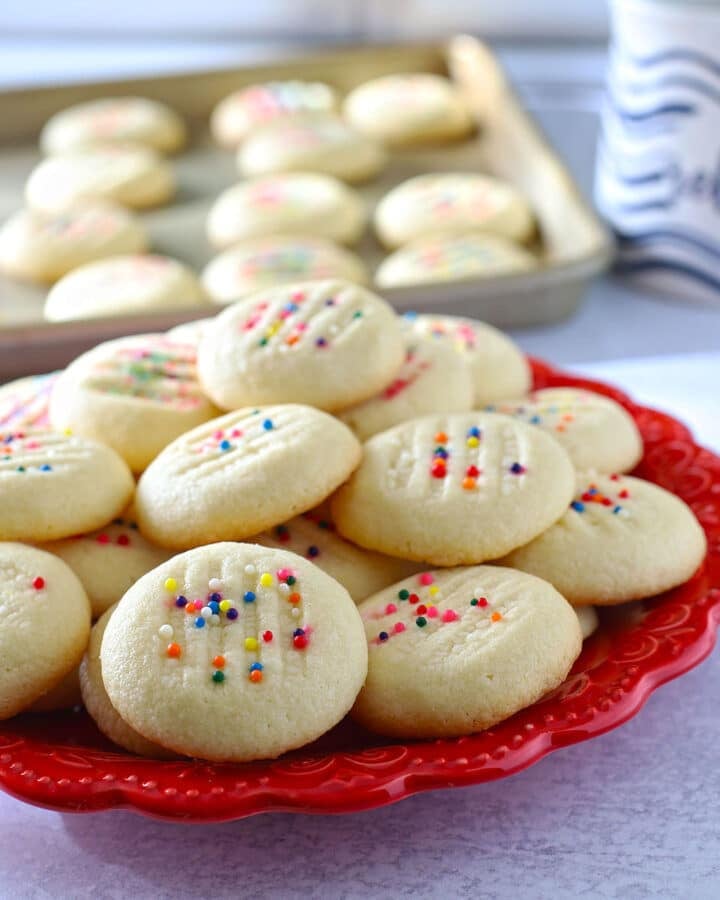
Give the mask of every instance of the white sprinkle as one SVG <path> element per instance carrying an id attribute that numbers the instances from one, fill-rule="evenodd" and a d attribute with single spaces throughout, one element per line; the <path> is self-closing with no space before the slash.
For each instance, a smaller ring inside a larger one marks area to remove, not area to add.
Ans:
<path id="1" fill-rule="evenodd" d="M 283 582 L 278 585 L 278 589 L 280 593 L 284 594 L 288 594 L 290 591 L 290 586 Z"/>
<path id="2" fill-rule="evenodd" d="M 159 629 L 159 635 L 164 639 L 169 639 L 173 637 L 174 631 L 173 627 L 169 624 L 163 624 Z"/>
<path id="3" fill-rule="evenodd" d="M 256 569 L 254 565 L 250 564 L 249 564 L 247 565 L 246 565 L 244 570 L 247 575 L 252 575 L 256 573 Z"/>
<path id="4" fill-rule="evenodd" d="M 296 618 L 299 617 L 301 612 L 299 608 L 295 607 L 291 610 L 291 615 Z"/>
<path id="5" fill-rule="evenodd" d="M 200 614 L 202 618 L 206 620 L 212 617 L 213 613 L 210 607 L 206 606 L 201 609 Z"/>
<path id="6" fill-rule="evenodd" d="M 217 591 L 221 589 L 222 583 L 220 579 L 216 578 L 211 578 L 208 583 L 208 586 L 211 591 Z"/>
<path id="7" fill-rule="evenodd" d="M 218 614 L 214 614 L 210 617 L 210 621 L 212 625 L 220 625 L 221 621 L 221 619 L 219 615 Z"/>

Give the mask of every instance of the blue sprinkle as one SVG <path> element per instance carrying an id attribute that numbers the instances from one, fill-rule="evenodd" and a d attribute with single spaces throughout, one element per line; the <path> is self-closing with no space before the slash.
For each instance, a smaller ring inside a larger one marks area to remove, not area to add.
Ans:
<path id="1" fill-rule="evenodd" d="M 514 474 L 522 474 L 525 468 L 518 462 L 514 462 L 510 468 L 510 472 Z"/>
<path id="2" fill-rule="evenodd" d="M 285 311 L 289 312 L 293 312 L 297 311 L 300 307 L 296 304 L 291 302 L 285 305 Z"/>
<path id="3" fill-rule="evenodd" d="M 323 337 L 318 337 L 315 342 L 317 347 L 323 347 L 327 346 L 327 340 Z"/>
<path id="4" fill-rule="evenodd" d="M 318 547 L 312 544 L 308 549 L 307 554 L 309 557 L 314 558 L 318 556 L 320 552 Z"/>
<path id="5" fill-rule="evenodd" d="M 598 492 L 597 488 L 590 488 L 588 491 L 589 494 L 595 496 Z"/>
<path id="6" fill-rule="evenodd" d="M 480 437 L 481 433 L 480 429 L 476 426 L 469 428 L 467 433 L 467 437 Z"/>
<path id="7" fill-rule="evenodd" d="M 496 406 L 491 404 L 484 406 L 484 410 L 488 412 L 493 412 L 496 410 Z"/>
<path id="8" fill-rule="evenodd" d="M 303 628 L 298 628 L 293 631 L 293 637 L 300 636 L 304 636 L 305 632 Z"/>
<path id="9" fill-rule="evenodd" d="M 585 504 L 580 501 L 573 501 L 571 504 L 571 508 L 577 512 L 581 513 L 585 511 Z"/>
<path id="10" fill-rule="evenodd" d="M 449 455 L 448 451 L 442 447 L 438 447 L 434 452 L 434 457 L 438 458 L 447 459 Z"/>
<path id="11" fill-rule="evenodd" d="M 614 514 L 618 514 L 622 509 L 622 506 L 618 505 L 613 508 L 613 512 Z"/>
<path id="12" fill-rule="evenodd" d="M 253 591 L 248 591 L 244 594 L 243 599 L 245 603 L 253 603 L 256 599 L 256 595 Z"/>
<path id="13" fill-rule="evenodd" d="M 184 596 L 180 595 L 175 599 L 175 606 L 179 608 L 184 608 L 187 604 L 187 600 Z"/>
<path id="14" fill-rule="evenodd" d="M 263 664 L 259 662 L 253 662 L 249 667 L 249 672 L 256 671 L 262 671 L 264 668 Z"/>
<path id="15" fill-rule="evenodd" d="M 403 314 L 403 318 L 412 321 L 418 318 L 418 312 L 416 311 L 408 311 Z"/>
<path id="16" fill-rule="evenodd" d="M 49 464 L 43 464 L 43 465 L 39 467 L 41 471 L 45 472 L 49 471 L 52 471 L 52 466 Z"/>
<path id="17" fill-rule="evenodd" d="M 201 617 L 197 617 L 194 623 L 196 628 L 201 628 L 205 627 L 205 619 Z"/>
<path id="18" fill-rule="evenodd" d="M 208 597 L 208 601 L 216 602 L 216 603 L 223 599 L 221 594 L 217 592 L 212 592 Z"/>
<path id="19" fill-rule="evenodd" d="M 264 430 L 268 431 L 274 429 L 274 425 L 271 419 L 265 419 L 262 424 L 264 429 Z"/>
<path id="20" fill-rule="evenodd" d="M 387 641 L 389 637 L 388 633 L 384 631 L 381 631 L 378 636 L 379 640 L 382 641 Z"/>
<path id="21" fill-rule="evenodd" d="M 540 416 L 538 415 L 534 415 L 529 419 L 529 423 L 532 424 L 540 424 L 542 420 Z"/>
<path id="22" fill-rule="evenodd" d="M 327 306 L 334 306 L 336 302 L 334 298 L 328 298 L 325 302 L 326 307 Z"/>
<path id="23" fill-rule="evenodd" d="M 218 602 L 214 601 L 210 601 L 208 605 L 211 610 L 214 614 L 219 614 L 220 610 L 220 607 Z"/>
<path id="24" fill-rule="evenodd" d="M 232 445 L 230 441 L 226 439 L 225 439 L 220 442 L 219 446 L 220 450 L 225 451 L 229 451 L 232 447 Z"/>

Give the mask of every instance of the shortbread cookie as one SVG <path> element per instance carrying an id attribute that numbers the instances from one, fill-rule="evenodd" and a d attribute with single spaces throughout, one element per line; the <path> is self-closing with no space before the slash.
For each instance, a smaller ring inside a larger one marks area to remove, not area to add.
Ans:
<path id="1" fill-rule="evenodd" d="M 0 599 L 0 720 L 9 718 L 25 709 L 51 690 L 78 665 L 88 641 L 90 629 L 90 607 L 83 588 L 76 576 L 64 562 L 44 551 L 18 543 L 0 543 L 0 573 L 2 580 Z M 3 503 L 3 520 L 11 514 Z"/>
<path id="2" fill-rule="evenodd" d="M 381 298 L 362 288 L 339 281 L 299 282 L 260 293 L 232 306 L 217 317 L 202 340 L 198 354 L 198 374 L 206 392 L 220 408 L 231 409 L 258 403 L 289 402 L 304 403 L 331 411 L 343 408 L 372 396 L 389 384 L 402 365 L 405 351 L 401 328 L 393 311 Z"/>
<path id="3" fill-rule="evenodd" d="M 54 386 L 50 403 L 50 418 L 54 428 L 101 441 L 114 449 L 136 473 L 142 472 L 164 447 L 180 435 L 217 415 L 218 411 L 202 392 L 196 376 L 196 349 L 191 345 L 175 343 L 160 333 L 122 338 L 101 344 L 76 359 L 60 376 Z"/>
<path id="4" fill-rule="evenodd" d="M 98 317 L 108 317 L 200 306 L 208 301 L 196 275 L 186 265 L 168 257 L 156 255 L 130 255 L 115 257 L 86 264 L 65 275 L 50 291 L 45 301 L 44 316 L 51 321 L 64 321 Z"/>
<path id="5" fill-rule="evenodd" d="M 533 255 L 523 248 L 503 238 L 493 235 L 473 234 L 424 236 L 395 251 L 382 262 L 375 273 L 375 281 L 379 287 L 403 287 L 422 284 L 451 282 L 491 277 L 529 271 L 536 267 L 537 263 Z"/>
<path id="6" fill-rule="evenodd" d="M 26 202 L 31 209 L 47 214 L 63 212 L 83 201 L 108 201 L 132 208 L 152 207 L 168 201 L 175 192 L 174 176 L 170 165 L 152 150 L 136 145 L 106 144 L 53 156 L 44 160 L 32 171 L 26 186 Z"/>
<path id="7" fill-rule="evenodd" d="M 176 755 L 157 744 L 147 740 L 123 720 L 112 705 L 103 682 L 100 655 L 103 637 L 114 608 L 110 608 L 101 617 L 91 630 L 88 647 L 79 668 L 80 687 L 85 708 L 103 734 L 116 744 L 134 754 L 151 758 L 164 759 L 172 758 Z"/>
<path id="8" fill-rule="evenodd" d="M 53 115 L 43 128 L 40 137 L 40 145 L 43 152 L 50 155 L 69 152 L 100 143 L 131 142 L 165 153 L 174 153 L 182 147 L 186 139 L 186 130 L 183 122 L 175 112 L 163 103 L 146 98 L 130 96 L 93 100 L 78 104 Z"/>
<path id="9" fill-rule="evenodd" d="M 577 617 L 571 606 L 550 584 L 512 570 L 489 565 L 423 573 L 384 590 L 359 605 L 369 647 L 368 677 L 352 711 L 353 717 L 370 730 L 396 738 L 442 738 L 469 734 L 489 727 L 530 705 L 564 681 L 583 644 Z"/>
<path id="10" fill-rule="evenodd" d="M 467 363 L 472 373 L 474 384 L 474 406 L 480 407 L 499 399 L 507 398 L 512 399 L 524 397 L 531 387 L 531 371 L 526 358 L 518 346 L 504 334 L 491 326 L 476 320 L 449 316 L 421 315 L 409 311 L 403 317 L 404 326 L 414 335 L 449 344 Z"/>
<path id="11" fill-rule="evenodd" d="M 556 524 L 534 540 L 509 555 L 504 563 L 547 579 L 571 602 L 578 605 L 609 605 L 651 596 L 670 589 L 688 580 L 699 567 L 706 553 L 707 544 L 704 532 L 688 506 L 679 498 L 660 487 L 644 480 L 626 476 L 578 473 L 575 496 L 565 514 Z"/>
<path id="12" fill-rule="evenodd" d="M 348 428 L 334 418 L 314 408 L 297 405 L 280 405 L 235 411 L 188 432 L 165 448 L 140 478 L 136 498 L 136 512 L 142 533 L 163 547 L 185 548 L 220 540 L 242 540 L 318 505 L 347 478 L 360 461 L 361 447 Z"/>
<path id="13" fill-rule="evenodd" d="M 347 424 L 362 441 L 397 424 L 431 413 L 443 412 L 447 413 L 466 412 L 473 407 L 473 385 L 470 371 L 465 362 L 450 346 L 437 342 L 420 340 L 407 342 L 406 358 L 395 379 L 370 399 L 339 412 L 339 418 Z"/>
<path id="14" fill-rule="evenodd" d="M 486 410 L 512 416 L 547 431 L 566 449 L 576 469 L 613 473 L 630 471 L 642 458 L 643 446 L 641 435 L 632 417 L 615 401 L 594 392 L 572 388 L 550 388 L 534 392 L 527 400 L 515 402 L 499 402 L 486 406 Z"/>
<path id="15" fill-rule="evenodd" d="M 186 344 L 197 347 L 213 319 L 210 317 L 187 322 L 170 329 L 166 332 L 166 337 L 170 340 L 174 342 Z"/>
<path id="16" fill-rule="evenodd" d="M 395 556 L 443 566 L 468 565 L 499 557 L 539 535 L 562 516 L 573 494 L 574 470 L 566 452 L 544 432 L 507 417 L 478 413 L 448 415 L 433 415 L 403 423 L 370 439 L 364 446 L 361 466 L 332 499 L 332 514 L 340 533 L 362 546 Z"/>
<path id="17" fill-rule="evenodd" d="M 253 545 L 223 543 L 191 550 L 174 558 L 142 578 L 122 599 L 106 626 L 101 648 L 102 678 L 110 700 L 124 720 L 145 737 L 179 753 L 215 760 L 240 761 L 273 757 L 314 740 L 339 722 L 351 707 L 367 673 L 367 650 L 361 619 L 347 591 L 319 568 L 292 553 Z"/>
<path id="18" fill-rule="evenodd" d="M 169 558 L 169 552 L 152 544 L 139 533 L 132 508 L 109 524 L 91 533 L 45 544 L 42 548 L 64 560 L 80 579 L 91 603 L 93 620 L 97 618 L 117 602 L 140 577 Z"/>
<path id="19" fill-rule="evenodd" d="M 134 486 L 132 475 L 123 460 L 107 446 L 86 439 L 38 429 L 23 431 L 5 429 L 0 432 L 0 540 L 44 541 L 63 538 L 98 528 L 120 514 L 132 497 Z"/>
<path id="20" fill-rule="evenodd" d="M 417 570 L 417 564 L 363 549 L 346 540 L 338 534 L 327 512 L 321 508 L 304 514 L 255 536 L 251 541 L 267 546 L 291 551 L 309 560 L 335 579 L 347 589 L 354 601 L 358 603 L 374 593 Z"/>
<path id="21" fill-rule="evenodd" d="M 360 237 L 364 228 L 366 215 L 364 203 L 359 195 L 336 178 L 318 173 L 289 173 L 253 179 L 230 187 L 219 196 L 210 210 L 207 221 L 207 232 L 210 243 L 222 249 L 244 240 L 279 234 L 313 236 L 349 244 L 355 243 Z"/>
<path id="22" fill-rule="evenodd" d="M 511 240 L 523 242 L 530 238 L 534 228 L 534 219 L 528 203 L 519 191 L 507 183 L 486 175 L 466 173 L 433 174 L 415 176 L 394 188 L 376 206 L 374 221 L 376 232 L 382 243 L 389 247 L 394 248 L 430 234 L 455 235 L 470 232 L 487 232 Z"/>
<path id="23" fill-rule="evenodd" d="M 24 377 L 0 386 L 0 427 L 5 429 L 44 428 L 49 427 L 49 397 L 60 372 Z"/>
<path id="24" fill-rule="evenodd" d="M 343 103 L 343 112 L 349 123 L 359 131 L 392 146 L 402 146 L 459 139 L 473 131 L 473 121 L 468 108 L 457 88 L 445 77 L 428 73 L 384 75 L 365 83 L 350 92 Z"/>
<path id="25" fill-rule="evenodd" d="M 337 102 L 335 91 L 324 83 L 292 80 L 252 85 L 235 92 L 222 100 L 213 111 L 210 124 L 213 136 L 221 145 L 231 148 L 237 147 L 254 129 L 276 119 L 308 113 L 330 113 L 335 109 Z"/>
<path id="26" fill-rule="evenodd" d="M 97 203 L 89 203 L 72 210 L 54 214 L 44 214 L 29 210 L 20 210 L 7 220 L 0 231 L 0 270 L 13 277 L 41 283 L 52 283 L 73 269 L 92 261 L 121 254 L 138 253 L 147 249 L 147 236 L 142 225 L 131 213 L 121 207 Z"/>
<path id="27" fill-rule="evenodd" d="M 329 115 L 310 115 L 286 120 L 281 120 L 266 126 L 250 135 L 239 149 L 237 160 L 239 171 L 247 177 L 283 172 L 318 172 L 333 176 L 348 182 L 361 182 L 375 177 L 386 164 L 386 155 L 380 143 L 353 130 L 339 119 Z"/>
<path id="28" fill-rule="evenodd" d="M 587 639 L 595 633 L 599 626 L 599 618 L 594 606 L 578 606 L 573 608 L 578 618 L 581 630 L 583 640 Z"/>
<path id="29" fill-rule="evenodd" d="M 227 304 L 242 299 L 258 291 L 294 282 L 333 278 L 340 278 L 358 284 L 366 284 L 369 279 L 364 263 L 356 254 L 329 241 L 321 238 L 282 236 L 269 236 L 244 242 L 226 250 L 213 259 L 204 270 L 202 280 L 207 293 L 216 304 Z"/>
<path id="30" fill-rule="evenodd" d="M 81 705 L 82 701 L 79 678 L 79 666 L 74 668 L 56 685 L 27 708 L 27 712 L 38 713 L 47 713 L 68 710 Z"/>

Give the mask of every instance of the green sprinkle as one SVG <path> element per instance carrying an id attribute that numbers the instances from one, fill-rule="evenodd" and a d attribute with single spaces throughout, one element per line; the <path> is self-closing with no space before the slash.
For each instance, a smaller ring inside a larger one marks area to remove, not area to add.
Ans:
<path id="1" fill-rule="evenodd" d="M 424 628 L 427 623 L 427 619 L 423 616 L 421 616 L 416 619 L 416 624 L 417 626 L 422 628 L 423 626 Z"/>
<path id="2" fill-rule="evenodd" d="M 477 598 L 473 598 L 470 602 L 470 605 L 473 606 L 477 606 L 478 604 L 478 600 Z"/>
<path id="3" fill-rule="evenodd" d="M 363 316 L 363 312 L 359 310 L 353 314 L 353 318 L 357 319 L 362 317 Z"/>
<path id="4" fill-rule="evenodd" d="M 286 582 L 287 584 L 293 586 L 296 582 L 296 577 L 292 575 L 291 575 L 287 577 Z"/>
<path id="5" fill-rule="evenodd" d="M 264 346 L 268 344 L 268 340 L 266 337 L 262 337 L 259 342 L 259 346 Z"/>
<path id="6" fill-rule="evenodd" d="M 398 593 L 398 598 L 403 601 L 408 599 L 409 597 L 409 591 L 405 589 L 401 589 Z"/>
<path id="7" fill-rule="evenodd" d="M 222 670 L 217 670 L 213 672 L 212 679 L 215 683 L 221 683 L 225 680 L 225 676 Z"/>

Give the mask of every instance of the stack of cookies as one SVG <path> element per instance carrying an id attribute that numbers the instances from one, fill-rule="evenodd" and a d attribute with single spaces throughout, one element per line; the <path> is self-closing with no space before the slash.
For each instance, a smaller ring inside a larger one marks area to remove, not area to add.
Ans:
<path id="1" fill-rule="evenodd" d="M 345 280 L 289 283 L 254 294 L 210 318 L 161 334 L 145 334 L 101 344 L 55 375 L 26 379 L 1 388 L 0 559 L 4 575 L 0 598 L 0 718 L 82 702 L 107 737 L 134 754 L 241 761 L 275 756 L 313 741 L 348 714 L 373 732 L 397 738 L 451 737 L 481 731 L 533 703 L 563 682 L 598 620 L 592 606 L 616 604 L 662 592 L 689 579 L 704 559 L 705 537 L 693 514 L 678 498 L 657 486 L 628 475 L 643 455 L 641 437 L 629 413 L 607 397 L 576 389 L 531 390 L 528 362 L 511 340 L 482 322 L 441 316 L 397 315 L 382 298 Z"/>

